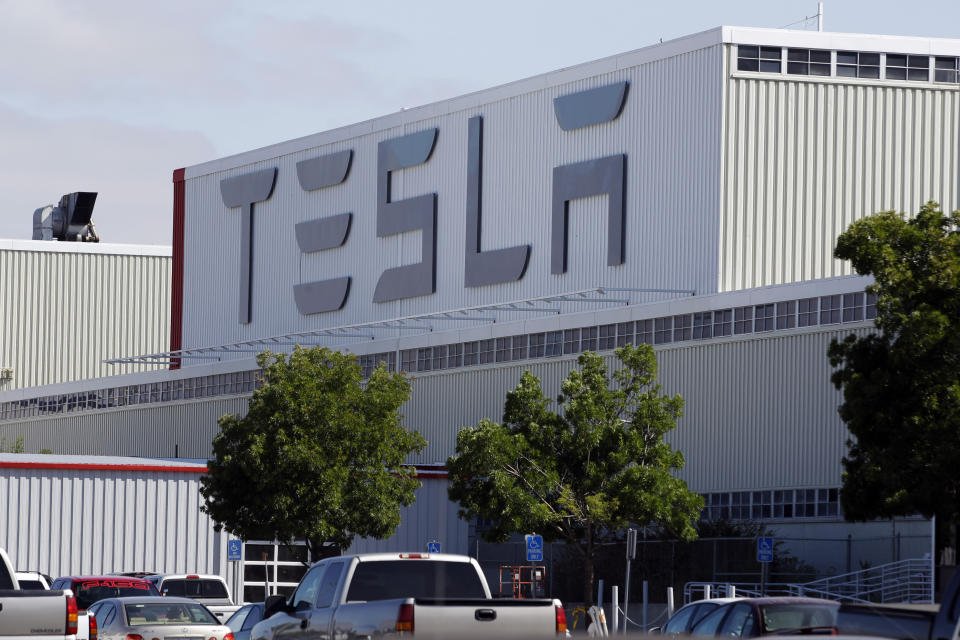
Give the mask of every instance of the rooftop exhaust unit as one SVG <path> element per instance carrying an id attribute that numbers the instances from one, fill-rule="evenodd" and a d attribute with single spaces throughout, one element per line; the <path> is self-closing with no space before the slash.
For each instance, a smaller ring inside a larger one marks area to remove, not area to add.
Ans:
<path id="1" fill-rule="evenodd" d="M 33 215 L 33 240 L 57 241 L 99 242 L 99 238 L 96 232 L 92 219 L 92 213 L 98 192 L 74 192 L 63 196 L 57 206 L 49 205 L 36 209 Z"/>

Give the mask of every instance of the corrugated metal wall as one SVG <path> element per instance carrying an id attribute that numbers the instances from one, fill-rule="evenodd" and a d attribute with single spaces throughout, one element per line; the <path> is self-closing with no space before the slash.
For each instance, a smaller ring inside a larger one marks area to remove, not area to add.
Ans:
<path id="1" fill-rule="evenodd" d="M 0 305 L 4 318 L 0 326 L 0 367 L 13 368 L 13 380 L 0 383 L 0 392 L 22 388 L 145 370 L 142 365 L 107 365 L 102 362 L 107 358 L 165 351 L 169 348 L 170 324 L 170 256 L 116 254 L 52 251 L 0 250 Z"/>
<path id="2" fill-rule="evenodd" d="M 720 186 L 722 84 L 720 44 L 657 60 L 649 52 L 577 68 L 420 108 L 297 141 L 302 150 L 242 165 L 199 175 L 187 168 L 183 347 L 204 346 L 285 333 L 519 299 L 600 286 L 715 290 Z M 437 192 L 437 294 L 374 305 L 373 288 L 384 269 L 420 261 L 421 234 L 414 232 L 382 238 L 376 237 L 376 170 L 378 141 L 436 127 L 439 131 L 434 152 L 427 163 L 392 174 L 392 200 Z M 606 196 L 584 198 L 571 202 L 569 271 L 563 275 L 550 274 L 550 230 L 552 171 L 556 166 L 622 153 L 627 155 L 626 226 L 626 264 L 606 266 Z M 465 289 L 464 262 L 469 117 L 484 117 L 483 249 L 532 244 L 530 262 L 524 279 L 514 283 Z M 270 199 L 254 206 L 253 321 L 243 326 L 237 320 L 240 212 L 224 206 L 219 187 L 221 179 L 278 166 L 277 184 Z M 555 97 L 624 80 L 631 83 L 622 113 L 612 122 L 567 132 L 558 127 L 552 102 Z M 354 277 L 344 310 L 301 317 L 294 303 L 293 288 L 297 283 L 343 275 Z M 349 211 L 355 215 L 345 246 L 308 255 L 299 252 L 293 227 L 298 222 Z M 311 193 L 298 185 L 295 162 L 346 149 L 355 150 L 349 176 L 343 184 Z"/>
<path id="3" fill-rule="evenodd" d="M 831 338 L 869 331 L 866 323 L 849 326 L 752 335 L 734 340 L 727 338 L 680 343 L 656 348 L 664 391 L 685 397 L 685 415 L 668 440 L 685 454 L 688 466 L 681 475 L 699 492 L 760 488 L 838 485 L 847 432 L 836 412 L 841 397 L 830 382 L 826 351 Z M 57 418 L 38 418 L 0 425 L 0 434 L 10 440 L 23 434 L 28 452 L 48 447 L 52 451 L 104 455 L 129 455 L 207 457 L 220 415 L 227 413 L 245 414 L 248 396 L 229 397 L 87 413 Z M 407 426 L 420 432 L 430 442 L 424 452 L 409 461 L 416 463 L 444 462 L 455 450 L 456 433 L 463 427 L 475 425 L 483 416 L 500 420 L 505 393 L 515 387 L 526 368 L 541 378 L 546 395 L 553 398 L 576 359 L 569 357 L 526 361 L 512 365 L 499 364 L 413 375 L 411 400 L 402 408 Z M 612 367 L 616 358 L 611 354 L 605 357 Z"/>
<path id="4" fill-rule="evenodd" d="M 883 209 L 914 213 L 923 203 L 935 199 L 948 211 L 960 207 L 958 180 L 960 163 L 960 93 L 955 85 L 905 86 L 888 82 L 789 76 L 778 79 L 734 72 L 726 80 L 724 103 L 723 210 L 720 234 L 720 292 L 851 274 L 850 266 L 832 257 L 837 236 L 856 220 Z M 726 70 L 736 69 L 736 47 L 727 46 Z"/>
<path id="5" fill-rule="evenodd" d="M 451 504 L 447 496 L 448 481 L 444 478 L 424 477 L 420 479 L 423 486 L 416 492 L 416 502 L 410 506 L 401 509 L 401 523 L 392 537 L 386 540 L 357 538 L 347 553 L 373 553 L 391 551 L 425 551 L 427 541 L 440 540 L 442 552 L 468 554 L 468 522 L 457 517 L 457 510 Z"/>
<path id="6" fill-rule="evenodd" d="M 5 548 L 17 570 L 38 570 L 54 576 L 77 574 L 94 575 L 118 571 L 195 572 L 220 574 L 232 580 L 226 560 L 226 533 L 215 533 L 211 519 L 200 511 L 199 474 L 159 472 L 5 469 L 0 470 L 0 548 Z"/>

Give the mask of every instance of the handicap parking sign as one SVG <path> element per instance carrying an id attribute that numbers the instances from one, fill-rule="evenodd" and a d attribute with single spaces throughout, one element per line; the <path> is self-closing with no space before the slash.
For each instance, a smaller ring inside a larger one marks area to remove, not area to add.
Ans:
<path id="1" fill-rule="evenodd" d="M 773 561 L 774 549 L 773 537 L 759 537 L 757 540 L 757 561 L 763 563 L 769 563 Z"/>
<path id="2" fill-rule="evenodd" d="M 441 553 L 441 543 L 438 541 L 431 541 L 427 543 L 427 553 Z"/>
<path id="3" fill-rule="evenodd" d="M 532 535 L 525 535 L 526 549 L 526 560 L 529 562 L 539 562 L 543 561 L 543 539 L 541 535 Z"/>
<path id="4" fill-rule="evenodd" d="M 228 550 L 227 557 L 228 561 L 238 561 L 241 559 L 242 543 L 240 539 L 228 539 Z"/>

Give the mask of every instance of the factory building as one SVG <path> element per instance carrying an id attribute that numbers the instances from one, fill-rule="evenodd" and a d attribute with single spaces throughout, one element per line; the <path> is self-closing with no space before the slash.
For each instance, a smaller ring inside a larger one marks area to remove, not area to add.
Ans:
<path id="1" fill-rule="evenodd" d="M 836 237 L 854 221 L 882 209 L 913 212 L 930 199 L 956 210 L 960 185 L 960 40 L 725 27 L 176 171 L 168 346 L 135 348 L 129 340 L 105 355 L 110 366 L 152 369 L 107 376 L 100 362 L 84 363 L 83 377 L 29 378 L 14 388 L 0 388 L 0 436 L 23 436 L 28 451 L 48 448 L 58 454 L 207 458 L 220 414 L 242 412 L 259 379 L 254 354 L 317 344 L 354 352 L 367 373 L 379 362 L 412 375 L 412 397 L 403 410 L 406 425 L 430 441 L 410 462 L 425 470 L 421 499 L 407 511 L 402 531 L 389 541 L 358 541 L 353 549 L 420 549 L 428 540 L 441 540 L 444 551 L 471 553 L 476 535 L 445 498 L 443 468 L 460 428 L 501 415 L 504 397 L 530 369 L 552 396 L 582 350 L 597 350 L 614 366 L 613 349 L 628 342 L 654 345 L 664 391 L 685 398 L 684 415 L 668 439 L 687 459 L 681 477 L 707 500 L 706 518 L 760 521 L 790 543 L 791 552 L 826 573 L 930 553 L 930 523 L 922 518 L 859 524 L 845 523 L 837 498 L 848 433 L 836 413 L 841 397 L 831 383 L 826 351 L 832 339 L 871 332 L 876 308 L 863 279 L 831 255 Z M 5 268 L 0 287 L 20 287 Z M 106 318 L 94 316 L 88 329 L 101 332 Z M 161 305 L 166 291 L 160 284 L 152 304 Z"/>

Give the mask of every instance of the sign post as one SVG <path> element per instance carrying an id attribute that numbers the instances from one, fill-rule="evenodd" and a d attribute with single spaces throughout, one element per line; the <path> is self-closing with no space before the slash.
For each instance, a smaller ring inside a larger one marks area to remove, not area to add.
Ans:
<path id="1" fill-rule="evenodd" d="M 774 541 L 772 537 L 757 537 L 757 560 L 761 565 L 761 583 L 760 590 L 761 596 L 765 595 L 766 583 L 767 579 L 768 565 L 773 561 L 774 555 Z"/>
<path id="2" fill-rule="evenodd" d="M 228 539 L 227 557 L 227 561 L 233 563 L 237 563 L 241 561 L 242 557 L 242 541 L 239 539 Z M 235 602 L 243 602 L 240 592 L 242 565 L 233 567 L 233 591 Z"/>
<path id="3" fill-rule="evenodd" d="M 623 634 L 627 633 L 628 612 L 630 585 L 631 561 L 636 557 L 637 535 L 637 530 L 632 528 L 628 528 L 626 540 L 626 571 L 623 607 L 624 611 L 623 622 Z M 614 607 L 619 606 L 615 600 Z"/>

